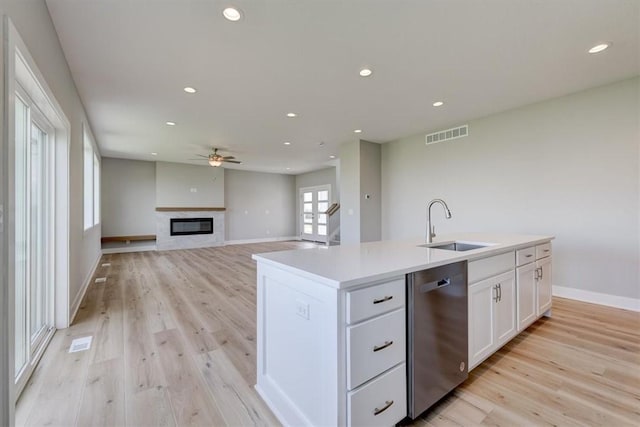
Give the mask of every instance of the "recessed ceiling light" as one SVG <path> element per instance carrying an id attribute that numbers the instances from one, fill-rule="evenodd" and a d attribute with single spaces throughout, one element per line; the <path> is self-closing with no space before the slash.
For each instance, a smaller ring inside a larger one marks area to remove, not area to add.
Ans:
<path id="1" fill-rule="evenodd" d="M 151 152 L 152 157 L 153 156 L 157 156 L 159 154 L 156 152 Z"/>
<path id="2" fill-rule="evenodd" d="M 228 7 L 223 10 L 223 16 L 228 20 L 233 22 L 238 21 L 242 18 L 242 14 L 239 9 L 237 9 L 232 7 Z"/>
<path id="3" fill-rule="evenodd" d="M 368 77 L 372 75 L 372 70 L 368 68 L 364 68 L 360 70 L 359 73 L 361 77 Z"/>
<path id="4" fill-rule="evenodd" d="M 329 157 L 330 159 L 334 159 L 337 157 L 334 155 L 330 155 Z"/>
<path id="5" fill-rule="evenodd" d="M 596 45 L 589 49 L 588 51 L 590 54 L 594 54 L 599 53 L 605 50 L 610 47 L 611 43 L 603 43 Z"/>
<path id="6" fill-rule="evenodd" d="M 297 114 L 292 112 L 290 112 L 286 114 L 288 116 L 286 117 L 293 118 L 297 117 Z"/>
<path id="7" fill-rule="evenodd" d="M 286 141 L 284 142 L 282 143 L 287 146 L 291 145 L 291 142 Z"/>
<path id="8" fill-rule="evenodd" d="M 186 87 L 182 90 L 184 90 L 184 92 L 191 94 L 195 93 L 198 91 L 195 88 L 191 87 Z"/>
<path id="9" fill-rule="evenodd" d="M 290 170 L 292 168 L 288 167 L 287 166 L 286 170 Z"/>
<path id="10" fill-rule="evenodd" d="M 166 124 L 166 125 L 171 126 L 175 126 L 176 124 L 176 123 L 171 121 L 167 121 Z"/>
<path id="11" fill-rule="evenodd" d="M 358 129 L 354 130 L 354 133 L 358 133 L 356 134 L 362 133 L 362 130 L 361 129 Z"/>
<path id="12" fill-rule="evenodd" d="M 445 104 L 444 103 L 443 101 L 437 101 L 432 104 L 435 107 L 439 107 Z"/>

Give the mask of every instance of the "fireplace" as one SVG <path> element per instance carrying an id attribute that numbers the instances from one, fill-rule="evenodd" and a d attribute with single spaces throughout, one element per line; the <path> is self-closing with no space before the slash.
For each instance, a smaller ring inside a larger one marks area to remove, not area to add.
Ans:
<path id="1" fill-rule="evenodd" d="M 210 234 L 214 234 L 213 221 L 213 217 L 209 218 L 170 218 L 170 236 L 185 235 Z"/>

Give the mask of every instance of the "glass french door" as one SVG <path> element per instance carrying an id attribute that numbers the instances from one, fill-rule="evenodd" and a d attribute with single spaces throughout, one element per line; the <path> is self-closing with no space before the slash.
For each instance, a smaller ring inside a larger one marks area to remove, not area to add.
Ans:
<path id="1" fill-rule="evenodd" d="M 328 216 L 325 212 L 328 210 L 330 203 L 330 193 L 331 189 L 330 185 L 325 185 L 321 186 L 302 188 L 300 190 L 301 210 L 301 220 L 300 224 L 301 228 L 300 233 L 303 240 L 322 242 L 326 243 L 329 230 L 328 227 Z"/>
<path id="2" fill-rule="evenodd" d="M 15 170 L 14 180 L 15 212 L 15 377 L 18 395 L 32 371 L 36 360 L 52 334 L 53 326 L 54 289 L 52 261 L 53 225 L 53 173 L 52 169 L 53 151 L 52 142 L 53 128 L 21 89 L 17 91 L 15 106 Z"/>

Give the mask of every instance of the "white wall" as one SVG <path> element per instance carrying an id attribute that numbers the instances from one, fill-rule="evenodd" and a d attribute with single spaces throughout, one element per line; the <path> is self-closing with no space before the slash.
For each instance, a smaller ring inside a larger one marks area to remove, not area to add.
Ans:
<path id="1" fill-rule="evenodd" d="M 86 231 L 83 228 L 83 146 L 82 123 L 89 125 L 83 105 L 77 91 L 44 0 L 21 1 L 17 0 L 2 0 L 0 4 L 0 10 L 11 19 L 46 81 L 70 122 L 71 126 L 70 157 L 70 262 L 70 301 L 73 302 L 82 290 L 82 286 L 87 282 L 100 255 L 100 227 L 96 226 Z"/>
<path id="2" fill-rule="evenodd" d="M 176 163 L 156 162 L 156 207 L 224 207 L 224 182 L 225 178 L 224 169 L 220 167 L 216 168 L 209 166 L 200 166 Z"/>
<path id="3" fill-rule="evenodd" d="M 361 242 L 366 242 L 377 241 L 381 239 L 381 148 L 380 144 L 373 143 L 366 141 L 360 141 L 360 214 Z"/>
<path id="4" fill-rule="evenodd" d="M 156 166 L 154 162 L 109 158 L 102 157 L 101 174 L 102 198 L 101 202 L 102 236 L 156 235 L 155 203 L 156 189 Z"/>
<path id="5" fill-rule="evenodd" d="M 295 224 L 295 177 L 290 175 L 264 173 L 227 169 L 225 173 L 225 201 L 226 241 L 280 238 L 289 238 L 296 235 Z"/>
<path id="6" fill-rule="evenodd" d="M 382 175 L 383 197 L 383 239 L 395 239 L 424 236 L 426 203 L 439 196 L 447 202 L 454 217 L 446 221 L 442 212 L 434 210 L 436 233 L 459 231 L 496 231 L 554 235 L 554 285 L 631 298 L 640 298 L 639 146 L 640 142 L 640 78 L 625 81 L 505 112 L 470 122 L 469 137 L 427 146 L 424 142 L 424 133 L 385 144 L 383 148 Z"/>
<path id="7" fill-rule="evenodd" d="M 340 219 L 341 223 L 341 243 L 357 243 L 381 240 L 381 206 L 382 202 L 381 191 L 381 148 L 379 144 L 361 140 L 344 143 L 340 148 L 340 173 L 341 201 Z M 365 195 L 369 195 L 368 200 Z"/>
<path id="8" fill-rule="evenodd" d="M 341 244 L 360 243 L 360 174 L 359 170 L 360 166 L 360 140 L 346 143 L 340 146 L 340 192 L 341 208 L 340 210 Z"/>

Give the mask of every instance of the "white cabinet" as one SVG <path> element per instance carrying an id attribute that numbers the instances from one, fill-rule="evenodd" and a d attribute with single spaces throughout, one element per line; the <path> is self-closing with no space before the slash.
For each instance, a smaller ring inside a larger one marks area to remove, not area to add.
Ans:
<path id="1" fill-rule="evenodd" d="M 551 242 L 546 243 L 518 250 L 516 255 L 518 267 L 516 271 L 517 281 L 517 298 L 518 330 L 522 331 L 551 308 L 552 302 L 552 284 L 551 280 L 552 274 L 551 265 L 552 267 L 551 256 L 552 251 Z"/>
<path id="2" fill-rule="evenodd" d="M 536 260 L 537 296 L 537 317 L 542 316 L 545 312 L 551 308 L 552 302 L 552 284 L 551 280 L 552 274 L 552 266 L 551 257 L 548 256 L 537 261 Z"/>
<path id="3" fill-rule="evenodd" d="M 525 329 L 537 319 L 537 274 L 536 265 L 533 258 L 528 264 L 518 267 L 516 271 L 517 285 L 517 302 L 518 324 L 518 330 L 521 331 Z"/>
<path id="4" fill-rule="evenodd" d="M 477 282 L 469 287 L 469 364 L 471 370 L 517 334 L 516 319 L 516 306 L 515 279 L 514 270 Z"/>
<path id="5" fill-rule="evenodd" d="M 401 309 L 372 319 L 347 328 L 347 358 L 349 362 L 347 366 L 347 386 L 349 390 L 353 389 L 390 368 L 404 361 L 406 357 L 406 318 L 405 310 Z"/>
<path id="6" fill-rule="evenodd" d="M 353 392 L 349 392 L 347 397 L 348 401 L 347 405 L 349 425 L 366 427 L 381 426 L 392 426 L 405 417 L 407 412 L 406 401 L 406 363 L 402 364 L 387 372 Z"/>

